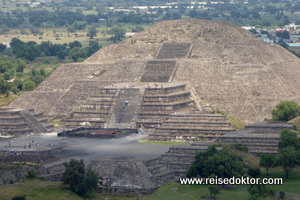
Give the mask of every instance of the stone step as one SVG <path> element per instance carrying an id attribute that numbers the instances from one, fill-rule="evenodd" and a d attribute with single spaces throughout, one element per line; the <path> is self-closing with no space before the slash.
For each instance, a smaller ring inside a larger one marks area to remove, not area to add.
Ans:
<path id="1" fill-rule="evenodd" d="M 1 134 L 0 135 L 8 135 L 6 134 L 12 135 L 17 137 L 20 136 L 33 133 L 35 131 L 31 128 L 24 128 L 22 129 L 10 129 L 4 130 L 6 129 L 1 130 Z"/>
<path id="2" fill-rule="evenodd" d="M 173 154 L 169 153 L 170 154 L 165 154 L 161 155 L 161 159 L 160 163 L 163 162 L 171 162 L 175 163 L 173 162 L 180 163 L 187 163 L 191 162 L 190 163 L 194 161 L 194 157 L 196 156 L 192 155 L 177 154 Z"/>
<path id="3" fill-rule="evenodd" d="M 107 118 L 109 113 L 107 112 L 73 112 L 71 116 L 69 117 L 72 118 L 78 118 L 76 119 L 80 118 L 85 119 L 91 118 L 95 118 L 106 119 Z"/>
<path id="4" fill-rule="evenodd" d="M 188 57 L 189 52 L 192 45 L 192 43 L 163 43 L 163 44 L 157 56 L 158 59 L 178 58 Z"/>
<path id="5" fill-rule="evenodd" d="M 156 164 L 158 165 L 155 165 L 147 167 L 150 173 L 153 175 L 160 173 L 167 170 L 168 169 L 166 165 Z"/>
<path id="6" fill-rule="evenodd" d="M 235 131 L 235 129 L 229 127 L 225 128 L 221 128 L 207 127 L 203 128 L 193 127 L 172 127 L 174 128 L 168 127 L 159 127 L 161 128 L 157 128 L 155 133 L 160 133 L 160 134 L 164 133 L 173 134 L 209 134 L 226 133 L 231 131 Z"/>
<path id="7" fill-rule="evenodd" d="M 185 177 L 185 175 L 186 171 L 184 170 L 178 170 L 170 171 L 172 170 L 168 170 L 154 175 L 153 174 L 152 179 L 157 180 L 163 181 L 164 183 L 169 182 L 176 182 L 178 181 L 180 177 Z"/>
<path id="8" fill-rule="evenodd" d="M 190 95 L 190 92 L 185 91 L 181 91 L 177 93 L 173 93 L 164 95 L 152 95 L 144 96 L 143 98 L 143 102 L 146 103 L 153 103 L 166 102 L 170 102 L 181 101 L 189 99 Z"/>
<path id="9" fill-rule="evenodd" d="M 200 120 L 215 121 L 226 121 L 226 116 L 221 115 L 209 114 L 192 114 L 194 115 L 186 114 L 173 114 L 172 116 L 171 114 L 168 120 L 173 121 L 196 121 Z"/>
<path id="10" fill-rule="evenodd" d="M 143 103 L 141 107 L 141 112 L 150 112 L 148 111 L 155 112 L 173 112 L 181 109 L 187 107 L 192 106 L 189 104 L 191 104 L 195 102 L 192 100 L 185 100 L 187 101 L 175 102 L 171 103 L 157 104 L 145 104 Z"/>
<path id="11" fill-rule="evenodd" d="M 96 127 L 104 127 L 105 121 L 106 120 L 99 121 L 101 120 L 90 120 L 80 119 L 82 120 L 78 119 L 79 120 L 75 119 L 67 119 L 65 122 L 65 126 L 69 128 L 73 128 L 86 127 L 91 127 L 89 126 Z"/>
<path id="12" fill-rule="evenodd" d="M 167 166 L 167 169 L 176 170 L 184 170 L 186 171 L 189 167 L 191 163 L 192 162 L 185 162 L 187 163 L 183 162 L 180 163 L 176 162 L 165 162 L 161 161 L 161 165 L 166 166 Z"/>
<path id="13" fill-rule="evenodd" d="M 190 94 L 190 92 L 185 90 L 180 90 L 173 92 L 169 93 L 157 94 L 145 94 L 143 97 L 144 101 L 145 99 L 158 98 L 164 98 L 176 96 L 187 95 L 189 96 Z"/>
<path id="14" fill-rule="evenodd" d="M 198 152 L 202 150 L 205 150 L 209 147 L 193 148 L 178 148 L 174 147 L 173 149 L 172 146 L 166 154 L 177 154 L 190 155 L 194 155 Z"/>
<path id="15" fill-rule="evenodd" d="M 200 142 L 198 141 L 205 142 L 212 142 L 216 141 L 216 139 L 220 136 L 218 135 L 199 135 L 195 136 L 187 135 L 180 136 L 174 135 L 173 136 L 167 135 L 161 135 L 151 134 L 148 136 L 149 140 L 156 141 L 166 141 L 183 142 Z"/>
<path id="16" fill-rule="evenodd" d="M 19 124 L 15 123 L 10 123 L 0 124 L 0 129 L 19 129 L 28 128 L 28 124 L 24 122 L 22 123 L 17 123 Z"/>
<path id="17" fill-rule="evenodd" d="M 167 94 L 174 93 L 180 91 L 184 91 L 186 86 L 185 84 L 181 84 L 179 85 L 169 86 L 161 88 L 161 86 L 156 88 L 146 88 L 145 91 L 144 95 L 150 95 Z M 153 85 L 152 83 L 151 85 Z"/>
<path id="18" fill-rule="evenodd" d="M 24 117 L 25 119 L 33 129 L 35 131 L 39 133 L 44 133 L 48 132 L 48 131 L 43 124 L 36 119 L 29 111 L 25 110 L 21 111 L 20 110 L 20 115 Z"/>
<path id="19" fill-rule="evenodd" d="M 223 122 L 203 122 L 187 121 L 183 122 L 182 120 L 181 122 L 175 121 L 176 122 L 170 121 L 166 121 L 162 123 L 162 127 L 167 127 L 165 128 L 174 127 L 190 127 L 207 128 L 211 127 L 222 128 L 229 128 L 231 127 L 231 123 Z"/>

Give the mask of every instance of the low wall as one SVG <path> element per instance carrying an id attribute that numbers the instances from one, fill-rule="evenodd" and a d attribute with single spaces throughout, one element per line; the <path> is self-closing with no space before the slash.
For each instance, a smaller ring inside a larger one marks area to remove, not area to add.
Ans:
<path id="1" fill-rule="evenodd" d="M 87 137 L 103 139 L 112 138 L 118 138 L 127 136 L 134 133 L 138 133 L 138 129 L 125 129 L 107 128 L 86 128 L 82 127 L 82 128 L 75 129 L 61 132 L 57 134 L 57 136 L 66 137 Z M 111 131 L 115 131 L 115 133 L 113 134 L 93 134 L 94 131 L 98 131 L 96 130 Z"/>

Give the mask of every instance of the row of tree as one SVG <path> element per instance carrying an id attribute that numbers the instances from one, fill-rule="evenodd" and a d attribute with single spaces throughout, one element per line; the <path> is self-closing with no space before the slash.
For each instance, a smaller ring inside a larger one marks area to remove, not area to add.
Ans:
<path id="1" fill-rule="evenodd" d="M 10 43 L 10 46 L 14 55 L 18 58 L 22 58 L 26 60 L 32 61 L 38 57 L 51 56 L 56 56 L 60 59 L 64 59 L 68 57 L 72 59 L 76 62 L 79 58 L 84 59 L 88 57 L 101 48 L 101 47 L 97 41 L 89 41 L 89 47 L 83 48 L 80 42 L 76 41 L 72 42 L 68 44 L 54 44 L 49 41 L 45 42 L 41 42 L 41 44 L 37 44 L 35 41 L 24 42 L 17 38 L 13 38 Z"/>

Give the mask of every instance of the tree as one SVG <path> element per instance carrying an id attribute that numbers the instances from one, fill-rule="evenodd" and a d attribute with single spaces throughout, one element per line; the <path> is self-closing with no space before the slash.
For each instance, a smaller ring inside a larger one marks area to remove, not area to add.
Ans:
<path id="1" fill-rule="evenodd" d="M 70 50 L 71 49 L 75 47 L 82 47 L 82 44 L 78 41 L 73 41 L 75 42 L 70 42 L 69 45 Z"/>
<path id="2" fill-rule="evenodd" d="M 288 129 L 284 129 L 283 131 L 282 129 L 280 136 L 280 140 L 278 144 L 279 149 L 281 149 L 285 148 L 289 146 L 293 146 L 296 150 L 300 149 L 300 145 L 299 138 L 297 136 L 296 132 L 293 131 Z"/>
<path id="3" fill-rule="evenodd" d="M 6 45 L 5 45 L 1 43 L 0 44 L 0 52 L 2 52 L 6 49 Z"/>
<path id="4" fill-rule="evenodd" d="M 30 91 L 34 90 L 36 86 L 35 82 L 28 80 L 29 81 L 25 81 L 22 86 L 22 89 L 25 91 Z"/>
<path id="5" fill-rule="evenodd" d="M 139 32 L 144 30 L 144 29 L 141 25 L 137 25 L 132 28 L 132 32 Z"/>
<path id="6" fill-rule="evenodd" d="M 280 150 L 279 159 L 278 159 L 280 166 L 282 166 L 284 170 L 285 174 L 286 179 L 287 178 L 289 177 L 289 173 L 290 169 L 296 167 L 298 164 L 299 166 L 299 152 L 293 146 L 289 146 Z"/>
<path id="7" fill-rule="evenodd" d="M 7 81 L 2 78 L 0 78 L 0 94 L 7 94 L 7 93 L 9 90 L 9 85 Z"/>
<path id="8" fill-rule="evenodd" d="M 78 30 L 82 30 L 86 28 L 87 22 L 83 21 L 75 21 L 73 24 L 74 28 Z"/>
<path id="9" fill-rule="evenodd" d="M 19 89 L 15 86 L 12 86 L 10 89 L 10 91 L 14 93 L 14 94 L 18 94 L 19 93 Z"/>
<path id="10" fill-rule="evenodd" d="M 79 160 L 71 159 L 70 162 L 66 162 L 64 163 L 65 169 L 66 167 L 64 174 L 63 172 L 62 180 L 64 184 L 69 184 L 70 186 L 71 191 L 79 195 L 84 196 L 88 194 L 97 188 L 98 184 L 98 176 L 90 167 L 87 171 L 87 173 L 85 173 L 85 169 L 83 160 L 77 161 Z"/>
<path id="11" fill-rule="evenodd" d="M 24 196 L 16 196 L 11 199 L 13 200 L 26 200 L 26 197 Z"/>
<path id="12" fill-rule="evenodd" d="M 219 194 L 221 189 L 218 185 L 210 185 L 209 184 L 208 189 L 210 193 L 210 197 L 213 199 L 215 199 L 217 194 Z"/>
<path id="13" fill-rule="evenodd" d="M 66 169 L 62 176 L 62 177 L 63 184 L 69 184 L 71 191 L 74 192 L 79 195 L 82 195 L 86 192 L 82 191 L 84 190 L 83 184 L 85 171 L 84 164 L 83 160 L 77 161 L 79 160 L 71 159 L 70 162 L 65 162 L 64 165 Z"/>
<path id="14" fill-rule="evenodd" d="M 258 34 L 256 30 L 257 29 L 250 29 L 249 31 L 253 33 L 254 34 Z"/>
<path id="15" fill-rule="evenodd" d="M 192 163 L 187 171 L 187 177 L 198 177 L 196 176 L 204 177 L 217 176 L 220 178 L 230 178 L 234 176 L 237 177 L 245 173 L 244 164 L 242 158 L 236 155 L 231 153 L 224 147 L 220 150 L 217 150 L 216 146 L 210 146 L 206 151 L 202 151 L 196 154 L 194 163 Z"/>
<path id="16" fill-rule="evenodd" d="M 78 61 L 79 58 L 86 58 L 88 53 L 86 48 L 76 47 L 75 47 L 71 49 L 69 53 L 69 57 L 75 61 L 75 62 Z"/>
<path id="17" fill-rule="evenodd" d="M 97 30 L 95 26 L 93 26 L 89 28 L 87 34 L 88 38 L 89 36 L 91 40 L 92 39 L 96 36 L 97 36 L 98 31 Z"/>
<path id="18" fill-rule="evenodd" d="M 260 157 L 260 161 L 259 166 L 266 168 L 267 172 L 266 175 L 269 175 L 268 171 L 269 169 L 270 168 L 274 166 L 276 162 L 276 157 L 272 154 L 262 154 Z"/>
<path id="19" fill-rule="evenodd" d="M 99 177 L 97 173 L 90 168 L 88 168 L 87 172 L 84 179 L 84 185 L 87 193 L 93 192 L 93 191 L 97 189 L 98 185 L 98 179 Z"/>
<path id="20" fill-rule="evenodd" d="M 300 112 L 300 108 L 298 104 L 292 101 L 281 101 L 275 108 L 272 112 L 272 119 L 275 120 L 284 121 L 286 122 L 298 116 L 299 116 Z"/>
<path id="21" fill-rule="evenodd" d="M 113 35 L 110 39 L 114 41 L 115 42 L 119 40 L 120 42 L 121 40 L 121 38 L 125 37 L 126 30 L 122 27 L 114 26 L 116 27 L 112 27 L 107 33 L 111 35 Z"/>
<path id="22" fill-rule="evenodd" d="M 271 189 L 266 185 L 262 184 L 257 184 L 259 185 L 250 185 L 249 189 L 248 190 L 248 191 L 253 199 L 253 197 L 256 197 L 266 198 L 269 197 L 274 197 L 275 195 L 275 191 Z"/>
<path id="23" fill-rule="evenodd" d="M 5 80 L 9 80 L 10 78 L 10 74 L 7 72 L 6 71 L 3 75 L 3 77 Z"/>
<path id="24" fill-rule="evenodd" d="M 285 31 L 279 32 L 280 31 L 276 32 L 276 36 L 281 38 L 284 39 L 290 39 L 290 36 L 288 31 L 284 30 Z"/>
<path id="25" fill-rule="evenodd" d="M 99 45 L 100 44 L 96 41 L 89 41 L 89 47 L 87 47 L 87 54 L 88 52 L 87 57 L 88 57 L 90 56 L 101 48 L 103 46 Z"/>

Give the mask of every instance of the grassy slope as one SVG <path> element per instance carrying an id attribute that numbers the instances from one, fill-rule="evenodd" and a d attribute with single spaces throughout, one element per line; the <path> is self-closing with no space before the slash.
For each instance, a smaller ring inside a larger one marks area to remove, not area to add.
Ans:
<path id="1" fill-rule="evenodd" d="M 157 190 L 150 196 L 146 199 L 149 200 L 198 200 L 206 198 L 204 197 L 209 197 L 209 192 L 207 188 L 207 186 L 199 185 L 181 185 L 178 183 L 168 183 L 163 186 Z M 234 196 L 235 198 L 233 199 L 247 199 L 249 196 L 247 191 L 241 191 L 233 190 L 229 189 L 231 190 L 221 190 L 221 194 L 217 195 L 217 199 L 222 200 L 232 200 Z"/>
<path id="2" fill-rule="evenodd" d="M 11 200 L 15 196 L 20 196 L 25 195 L 27 200 L 81 200 L 85 199 L 74 194 L 69 190 L 67 186 L 63 186 L 61 182 L 49 182 L 37 180 L 29 180 L 31 181 L 25 180 L 27 181 L 9 185 L 1 186 L 0 188 L 1 200 Z M 112 195 L 96 194 L 90 199 L 101 200 L 136 200 L 138 196 L 130 196 Z"/>
<path id="3" fill-rule="evenodd" d="M 10 96 L 0 95 L 0 108 L 3 107 L 7 107 L 9 103 L 10 103 L 15 100 L 18 96 L 19 95 L 12 94 L 8 95 Z"/>

